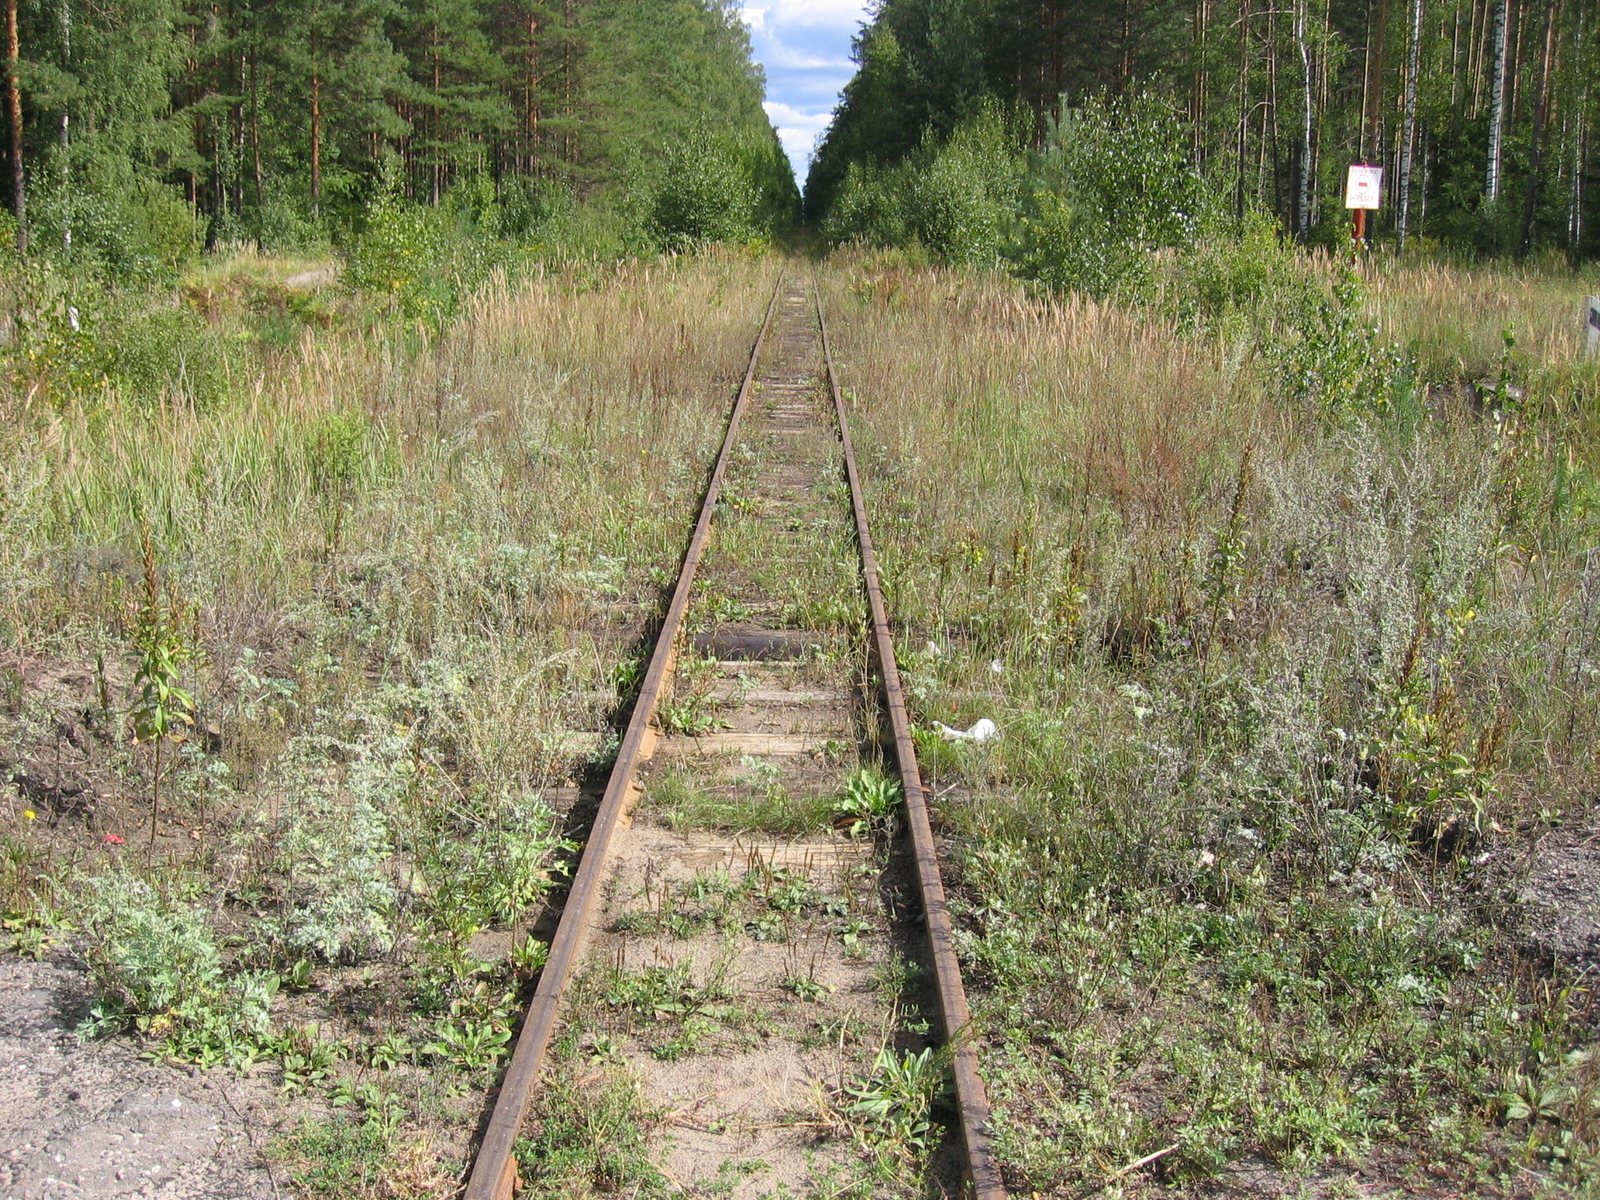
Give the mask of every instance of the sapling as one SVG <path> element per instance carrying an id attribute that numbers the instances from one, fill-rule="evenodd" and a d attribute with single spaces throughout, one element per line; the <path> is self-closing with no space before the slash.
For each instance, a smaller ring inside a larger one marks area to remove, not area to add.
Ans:
<path id="1" fill-rule="evenodd" d="M 149 854 L 153 857 L 157 832 L 164 745 L 183 741 L 186 728 L 193 726 L 194 698 L 180 686 L 180 667 L 193 653 L 185 643 L 170 612 L 163 610 L 154 547 L 148 528 L 143 533 L 145 599 L 136 629 L 136 687 L 139 693 L 130 711 L 135 743 L 149 742 L 153 748 L 152 798 Z"/>

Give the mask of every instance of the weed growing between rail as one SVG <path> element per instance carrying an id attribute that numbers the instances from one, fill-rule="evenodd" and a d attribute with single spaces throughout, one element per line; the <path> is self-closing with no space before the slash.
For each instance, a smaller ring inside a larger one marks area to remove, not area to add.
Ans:
<path id="1" fill-rule="evenodd" d="M 949 1064 L 931 1048 L 923 980 L 906 954 L 924 935 L 907 920 L 907 875 L 892 842 L 902 796 L 870 761 L 874 717 L 864 676 L 864 606 L 838 439 L 820 380 L 819 343 L 809 296 L 790 287 L 784 294 L 737 441 L 687 616 L 689 634 L 656 715 L 662 736 L 641 779 L 645 792 L 632 825 L 613 846 L 613 872 L 584 965 L 570 993 L 567 1020 L 587 1058 L 559 1068 L 588 1081 L 587 1104 L 605 1106 L 593 1086 L 628 1089 L 636 1116 L 627 1135 L 676 1195 L 956 1195 L 943 1089 Z M 541 1195 L 621 1186 L 588 1145 L 587 1123 L 547 1096 L 528 1145 Z M 548 1155 L 564 1162 L 572 1146 L 579 1174 L 542 1165 Z"/>
<path id="2" fill-rule="evenodd" d="M 284 352 L 273 369 L 202 404 L 90 395 L 12 395 L 0 440 L 0 898 L 13 948 L 34 955 L 81 952 L 95 996 L 85 1035 L 129 1035 L 159 1058 L 271 1074 L 307 1125 L 284 1131 L 275 1153 L 309 1195 L 414 1194 L 455 1173 L 544 947 L 527 928 L 571 857 L 565 811 L 592 762 L 605 760 L 610 724 L 662 573 L 674 566 L 771 280 L 747 259 L 710 257 L 657 266 L 557 272 L 515 286 L 490 283 L 447 331 L 330 329 Z"/>
<path id="3" fill-rule="evenodd" d="M 1597 378 L 1549 328 L 1570 309 L 1571 287 L 1511 280 L 1501 301 L 1532 315 L 1517 340 L 1471 332 L 1500 319 L 1469 301 L 1496 280 L 1435 269 L 1381 275 L 1361 297 L 1327 275 L 1328 337 L 1281 355 L 1272 320 L 1253 313 L 1190 329 L 1092 302 L 1028 303 L 1006 282 L 858 257 L 839 259 L 827 284 L 907 679 L 919 722 L 997 722 L 998 741 L 956 744 L 922 733 L 923 765 L 959 869 L 962 954 L 974 988 L 1001 1149 L 1012 1183 L 1028 1189 L 1160 1191 L 1210 1177 L 1272 1192 L 1333 1187 L 1351 1175 L 1465 1191 L 1556 1191 L 1592 1178 L 1599 1162 L 1592 991 L 1522 899 L 1539 880 L 1541 839 L 1584 838 L 1595 830 L 1594 572 L 1596 445 L 1586 434 Z M 1391 341 L 1371 341 L 1361 303 Z"/>

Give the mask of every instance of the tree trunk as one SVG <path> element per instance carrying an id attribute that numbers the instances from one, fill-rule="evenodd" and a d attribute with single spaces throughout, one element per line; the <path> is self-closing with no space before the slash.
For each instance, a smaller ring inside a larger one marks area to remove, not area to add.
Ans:
<path id="1" fill-rule="evenodd" d="M 1249 91 L 1249 53 L 1250 7 L 1249 0 L 1242 0 L 1240 21 L 1239 80 L 1239 113 L 1237 143 L 1237 170 L 1235 204 L 1236 219 L 1242 221 L 1245 209 L 1246 177 L 1248 162 L 1248 134 L 1250 110 Z"/>
<path id="2" fill-rule="evenodd" d="M 1493 57 L 1491 71 L 1491 92 L 1486 173 L 1485 200 L 1492 205 L 1498 198 L 1501 180 L 1502 152 L 1502 139 L 1504 120 L 1507 31 L 1507 0 L 1497 0 L 1493 40 Z"/>
<path id="3" fill-rule="evenodd" d="M 1573 146 L 1572 179 L 1568 226 L 1568 258 L 1570 263 L 1576 264 L 1581 247 L 1583 233 L 1584 175 L 1586 127 L 1584 113 L 1580 111 L 1577 116 Z"/>
<path id="4" fill-rule="evenodd" d="M 6 0 L 6 12 L 7 94 L 13 181 L 13 211 L 17 222 L 16 245 L 19 251 L 27 250 L 25 179 L 23 152 L 23 122 L 18 75 L 20 54 L 18 27 L 18 0 Z"/>
<path id="5" fill-rule="evenodd" d="M 437 207 L 441 200 L 443 160 L 443 135 L 440 129 L 442 112 L 439 26 L 436 21 L 432 28 L 430 54 L 432 61 L 432 98 L 429 108 L 429 129 L 433 140 L 430 197 L 431 206 Z"/>
<path id="6" fill-rule="evenodd" d="M 1556 0 L 1549 0 L 1546 6 L 1540 80 L 1533 111 L 1527 183 L 1524 194 L 1523 207 L 1517 254 L 1518 258 L 1525 258 L 1530 249 L 1537 201 L 1541 167 L 1541 146 L 1552 72 Z"/>
<path id="7" fill-rule="evenodd" d="M 1403 253 L 1408 232 L 1412 173 L 1413 169 L 1421 34 L 1423 9 L 1423 0 L 1412 0 L 1411 38 L 1409 52 L 1404 107 L 1404 123 L 1402 139 L 1399 187 L 1400 192 L 1397 221 L 1397 250 Z"/>
<path id="8" fill-rule="evenodd" d="M 1195 0 L 1192 35 L 1195 59 L 1191 101 L 1191 127 L 1193 156 L 1197 168 L 1202 164 L 1204 142 L 1204 124 L 1206 111 L 1207 59 L 1207 26 L 1209 19 L 1208 0 Z M 1060 74 L 1059 67 L 1055 73 L 1058 87 Z"/>
<path id="9" fill-rule="evenodd" d="M 321 81 L 320 74 L 314 66 L 311 84 L 311 183 L 313 220 L 320 223 L 321 175 L 321 99 L 320 95 Z"/>
<path id="10" fill-rule="evenodd" d="M 1314 168 L 1312 147 L 1313 129 L 1313 94 L 1311 57 L 1306 36 L 1307 9 L 1311 0 L 1297 0 L 1295 11 L 1295 35 L 1302 68 L 1302 110 L 1299 178 L 1296 199 L 1296 235 L 1302 239 L 1308 235 L 1312 224 L 1311 208 L 1314 191 Z"/>
<path id="11" fill-rule="evenodd" d="M 1364 160 L 1369 145 L 1371 158 L 1381 161 L 1383 154 L 1381 142 L 1382 100 L 1385 58 L 1386 0 L 1377 0 L 1369 40 L 1367 67 L 1368 76 L 1364 93 L 1365 106 L 1362 143 Z"/>
<path id="12" fill-rule="evenodd" d="M 539 58 L 538 33 L 539 25 L 537 17 L 530 14 L 528 22 L 528 30 L 525 85 L 525 118 L 527 169 L 533 171 L 540 133 L 539 124 L 539 108 L 537 92 L 539 84 Z"/>
<path id="13" fill-rule="evenodd" d="M 257 213 L 258 237 L 259 244 L 259 227 L 263 205 L 263 172 L 261 155 L 260 110 L 257 71 L 257 51 L 253 46 L 250 51 L 249 71 L 250 113 L 249 121 L 252 157 L 254 196 Z"/>

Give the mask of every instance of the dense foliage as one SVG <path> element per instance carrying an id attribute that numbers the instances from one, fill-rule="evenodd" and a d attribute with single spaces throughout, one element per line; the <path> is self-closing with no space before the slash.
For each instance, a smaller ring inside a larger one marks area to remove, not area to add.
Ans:
<path id="1" fill-rule="evenodd" d="M 1380 237 L 1431 239 L 1483 251 L 1524 253 L 1543 244 L 1577 257 L 1600 249 L 1595 120 L 1600 104 L 1597 11 L 1569 0 L 1411 0 L 1300 0 L 1281 8 L 1245 0 L 1142 4 L 1064 3 L 1060 0 L 884 0 L 855 43 L 859 68 L 813 161 L 807 187 L 807 210 L 816 218 L 862 201 L 859 184 L 872 174 L 924 157 L 995 106 L 1014 114 L 1016 144 L 1039 150 L 1058 140 L 1060 113 L 1099 95 L 1128 100 L 1147 91 L 1161 96 L 1173 116 L 1171 151 L 1182 154 L 1237 219 L 1256 206 L 1273 212 L 1286 230 L 1306 241 L 1332 244 L 1347 228 L 1341 194 L 1346 164 L 1363 161 L 1386 166 L 1384 207 L 1375 224 Z"/>
<path id="2" fill-rule="evenodd" d="M 400 202 L 438 206 L 453 188 L 484 192 L 498 232 L 520 234 L 574 198 L 601 195 L 642 229 L 675 146 L 711 143 L 717 159 L 734 165 L 738 233 L 788 220 L 799 200 L 792 175 L 762 108 L 763 80 L 735 8 L 718 0 L 396 0 L 241 0 L 218 7 L 177 0 L 121 0 L 91 7 L 76 0 L 14 0 L 19 32 L 13 81 L 22 127 L 8 130 L 9 206 L 22 220 L 19 239 L 58 256 L 93 257 L 122 277 L 156 275 L 210 242 L 251 239 L 268 246 L 306 245 L 358 234 L 384 191 Z"/>

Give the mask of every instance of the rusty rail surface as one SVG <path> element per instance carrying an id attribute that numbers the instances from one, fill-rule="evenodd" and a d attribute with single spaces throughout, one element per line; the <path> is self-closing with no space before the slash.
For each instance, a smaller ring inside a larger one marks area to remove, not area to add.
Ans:
<path id="1" fill-rule="evenodd" d="M 1001 1200 L 1006 1193 L 990 1149 L 988 1126 L 991 1112 L 986 1090 L 978 1070 L 978 1055 L 970 1036 L 971 1016 L 959 967 L 938 859 L 896 660 L 845 405 L 836 374 L 819 289 L 813 287 L 825 364 L 841 439 L 874 638 L 901 782 L 934 968 L 945 1037 L 952 1050 L 952 1065 L 961 1133 L 975 1200 Z"/>
<path id="2" fill-rule="evenodd" d="M 558 1012 L 562 994 L 581 946 L 591 907 L 600 890 L 611 837 L 630 804 L 634 774 L 655 741 L 651 722 L 661 689 L 673 665 L 677 641 L 740 424 L 751 390 L 762 348 L 772 326 L 784 280 L 780 273 L 731 411 L 725 435 L 665 618 L 570 890 L 534 995 L 531 1001 L 464 1194 L 464 1200 L 510 1200 L 518 1170 L 512 1153 L 524 1122 Z"/>

